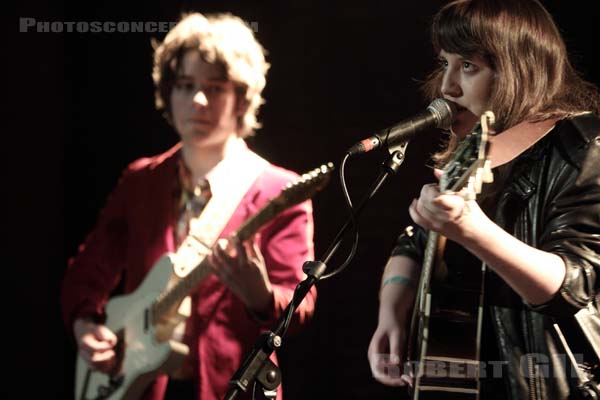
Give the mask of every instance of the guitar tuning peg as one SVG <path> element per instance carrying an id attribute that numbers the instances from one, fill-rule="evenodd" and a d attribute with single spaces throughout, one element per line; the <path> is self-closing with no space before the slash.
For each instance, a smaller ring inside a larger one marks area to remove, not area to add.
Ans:
<path id="1" fill-rule="evenodd" d="M 471 176 L 468 181 L 468 183 L 466 187 L 462 192 L 463 192 L 462 197 L 467 201 L 475 200 L 475 193 L 476 195 L 475 188 L 475 178 Z"/>
<path id="2" fill-rule="evenodd" d="M 477 168 L 477 170 L 474 179 L 475 193 L 481 193 L 482 189 L 483 179 L 483 168 Z"/>
<path id="3" fill-rule="evenodd" d="M 483 174 L 482 178 L 483 182 L 488 183 L 492 183 L 494 180 L 493 173 L 491 167 L 491 162 L 489 159 L 484 162 L 483 170 Z"/>
<path id="4" fill-rule="evenodd" d="M 476 197 L 474 191 L 470 189 L 468 189 L 464 192 L 463 197 L 465 201 L 470 201 L 475 200 Z"/>

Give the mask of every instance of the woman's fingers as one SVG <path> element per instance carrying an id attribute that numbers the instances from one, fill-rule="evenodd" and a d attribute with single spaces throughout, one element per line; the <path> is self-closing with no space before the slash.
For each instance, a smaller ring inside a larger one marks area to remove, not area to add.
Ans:
<path id="1" fill-rule="evenodd" d="M 397 334 L 385 333 L 382 334 L 376 331 L 371 341 L 368 352 L 369 363 L 374 378 L 385 385 L 396 386 L 404 386 L 407 382 L 401 379 L 402 375 L 402 371 L 401 362 L 402 356 L 399 351 L 401 338 Z"/>

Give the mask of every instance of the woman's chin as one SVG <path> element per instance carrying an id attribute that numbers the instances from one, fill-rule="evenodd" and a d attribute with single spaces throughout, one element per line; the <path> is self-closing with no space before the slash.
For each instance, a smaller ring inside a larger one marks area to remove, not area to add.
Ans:
<path id="1" fill-rule="evenodd" d="M 463 138 L 473 131 L 475 126 L 478 121 L 478 117 L 476 116 L 467 109 L 462 109 L 457 115 L 450 129 L 451 133 L 459 138 Z"/>
<path id="2" fill-rule="evenodd" d="M 461 139 L 467 136 L 471 131 L 471 130 L 466 127 L 467 126 L 453 124 L 450 129 L 450 132 L 455 136 Z"/>

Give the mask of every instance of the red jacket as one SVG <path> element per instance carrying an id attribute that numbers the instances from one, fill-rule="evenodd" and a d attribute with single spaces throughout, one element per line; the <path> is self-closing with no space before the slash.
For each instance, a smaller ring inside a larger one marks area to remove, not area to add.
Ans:
<path id="1" fill-rule="evenodd" d="M 75 319 L 82 317 L 101 317 L 109 295 L 123 278 L 123 291 L 128 294 L 138 287 L 157 260 L 167 252 L 174 252 L 173 228 L 176 217 L 176 203 L 180 193 L 177 168 L 179 144 L 163 154 L 135 161 L 126 169 L 99 216 L 96 226 L 79 249 L 78 254 L 71 259 L 63 281 L 62 300 L 63 317 L 70 330 Z M 287 305 L 298 282 L 305 278 L 301 267 L 305 260 L 314 260 L 312 206 L 310 200 L 288 209 L 266 225 L 261 231 L 259 246 L 264 256 L 274 294 L 274 307 L 269 320 L 259 324 L 247 311 L 243 303 L 213 275 L 202 281 L 194 295 L 193 312 L 187 324 L 191 324 L 197 340 L 190 350 L 192 356 L 199 361 L 195 363 L 200 399 L 221 399 L 227 391 L 229 380 L 253 345 L 262 329 L 271 327 Z M 221 235 L 226 237 L 270 200 L 278 195 L 286 183 L 297 178 L 297 174 L 269 164 L 247 192 Z M 296 311 L 294 325 L 302 324 L 313 314 L 316 292 L 314 287 Z M 147 399 L 162 399 L 167 377 L 162 377 L 149 389 Z"/>

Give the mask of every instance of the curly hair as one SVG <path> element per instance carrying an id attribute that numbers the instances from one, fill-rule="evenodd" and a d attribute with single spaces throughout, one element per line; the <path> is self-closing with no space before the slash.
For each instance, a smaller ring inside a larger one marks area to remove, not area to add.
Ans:
<path id="1" fill-rule="evenodd" d="M 270 66 L 265 59 L 265 50 L 257 41 L 251 28 L 241 19 L 229 13 L 203 15 L 198 13 L 186 14 L 167 35 L 161 44 L 154 43 L 155 50 L 152 76 L 155 84 L 155 102 L 157 109 L 162 110 L 168 121 L 172 123 L 170 97 L 176 75 L 184 54 L 190 50 L 198 50 L 206 62 L 223 65 L 229 79 L 235 83 L 237 95 L 244 97 L 248 102 L 248 109 L 238 122 L 238 136 L 245 137 L 251 135 L 261 126 L 257 119 L 258 109 L 265 102 L 261 95 L 266 83 L 266 74 Z"/>

